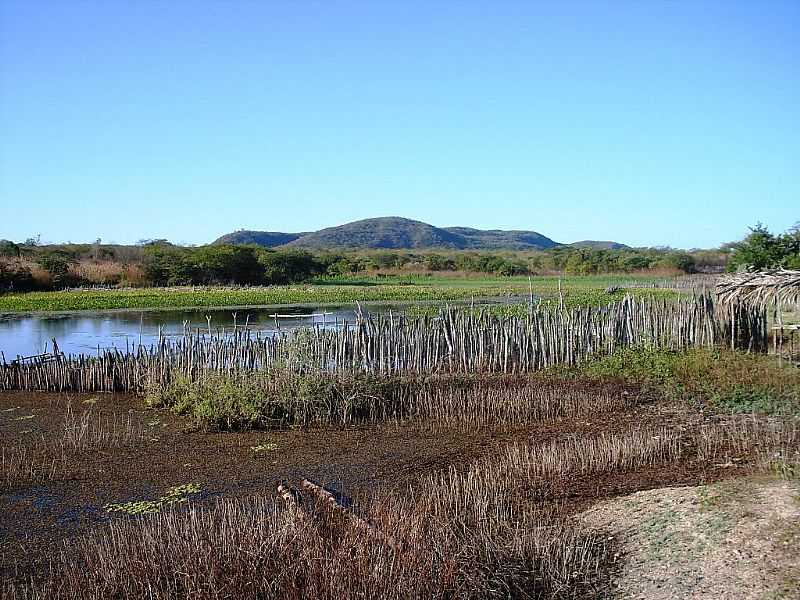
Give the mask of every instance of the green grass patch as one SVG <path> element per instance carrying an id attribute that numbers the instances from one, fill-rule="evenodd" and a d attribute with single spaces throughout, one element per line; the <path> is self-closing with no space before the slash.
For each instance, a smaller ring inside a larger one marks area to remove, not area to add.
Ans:
<path id="1" fill-rule="evenodd" d="M 400 286 L 285 286 L 233 289 L 219 288 L 169 288 L 110 290 L 79 290 L 52 292 L 35 292 L 0 296 L 0 312 L 35 312 L 156 308 L 185 308 L 235 306 L 254 306 L 284 304 L 330 304 L 391 301 L 404 302 L 429 301 L 455 301 L 468 299 L 478 293 L 473 288 L 459 288 Z M 497 288 L 481 288 L 480 293 L 490 296 L 500 296 L 515 293 L 512 287 Z"/>
<path id="2" fill-rule="evenodd" d="M 193 287 L 83 290 L 0 294 L 0 313 L 160 308 L 190 308 L 287 304 L 335 304 L 359 302 L 432 302 L 463 301 L 475 297 L 528 296 L 529 284 L 527 277 L 466 277 L 462 278 L 400 276 L 320 279 L 315 284 L 233 288 L 219 287 Z M 657 279 L 612 276 L 561 277 L 562 289 L 568 307 L 591 303 L 601 304 L 622 296 L 624 292 L 603 295 L 608 287 L 647 283 Z M 534 295 L 549 298 L 558 290 L 559 277 L 538 277 L 532 279 Z M 664 290 L 636 289 L 633 294 L 661 294 Z"/>
<path id="3" fill-rule="evenodd" d="M 570 376 L 584 376 L 603 379 L 617 379 L 655 386 L 663 390 L 669 397 L 699 403 L 724 412 L 800 416 L 800 370 L 789 364 L 780 365 L 773 356 L 718 349 L 695 349 L 682 352 L 627 348 L 573 368 L 554 368 L 552 372 Z"/>
<path id="4" fill-rule="evenodd" d="M 192 416 L 199 425 L 207 428 L 229 430 L 259 428 L 281 428 L 319 424 L 345 425 L 356 422 L 385 419 L 395 415 L 411 381 L 398 377 L 382 377 L 374 375 L 318 372 L 298 373 L 288 370 L 276 369 L 269 372 L 234 374 L 209 374 L 200 380 L 192 381 L 177 372 L 167 385 L 154 387 L 146 393 L 147 405 L 169 408 L 178 414 Z"/>

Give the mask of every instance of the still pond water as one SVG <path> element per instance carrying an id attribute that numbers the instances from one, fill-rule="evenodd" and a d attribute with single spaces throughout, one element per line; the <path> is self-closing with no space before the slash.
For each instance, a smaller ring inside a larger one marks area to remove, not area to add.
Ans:
<path id="1" fill-rule="evenodd" d="M 251 330 L 267 333 L 276 331 L 276 319 L 273 315 L 295 315 L 291 318 L 278 318 L 281 330 L 314 325 L 333 327 L 345 320 L 355 320 L 355 306 L 330 307 L 283 307 L 223 309 L 131 311 L 12 316 L 0 316 L 0 349 L 8 362 L 19 355 L 29 356 L 52 350 L 52 338 L 56 338 L 60 350 L 68 354 L 96 354 L 99 348 L 115 348 L 125 351 L 127 345 L 134 346 L 141 343 L 147 346 L 157 341 L 160 331 L 166 336 L 182 336 L 187 321 L 192 329 L 199 328 L 204 330 L 208 328 L 207 315 L 211 317 L 211 328 L 233 329 L 235 309 L 237 326 L 242 327 L 246 323 Z M 402 312 L 403 306 L 365 306 L 363 310 L 375 313 L 392 311 Z"/>

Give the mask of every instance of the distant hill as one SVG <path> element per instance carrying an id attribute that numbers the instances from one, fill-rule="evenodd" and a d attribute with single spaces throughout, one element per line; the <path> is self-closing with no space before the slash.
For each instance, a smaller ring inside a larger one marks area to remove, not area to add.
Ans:
<path id="1" fill-rule="evenodd" d="M 362 220 L 324 229 L 302 236 L 288 245 L 310 248 L 354 248 L 387 249 L 443 248 L 457 249 L 466 247 L 464 237 L 422 222 L 398 217 L 382 217 Z"/>
<path id="2" fill-rule="evenodd" d="M 584 248 L 614 250 L 625 249 L 629 249 L 629 246 L 617 242 L 609 241 L 605 241 L 585 240 L 583 241 L 574 242 L 567 245 L 574 247 L 580 247 Z"/>
<path id="3" fill-rule="evenodd" d="M 258 231 L 243 230 L 239 230 L 222 236 L 213 242 L 216 244 L 231 244 L 236 245 L 253 244 L 265 247 L 275 247 L 287 244 L 306 234 L 300 233 L 289 233 Z"/>
<path id="4" fill-rule="evenodd" d="M 545 249 L 560 245 L 549 238 L 535 231 L 510 230 L 481 230 L 463 227 L 448 227 L 444 230 L 463 237 L 468 244 L 463 248 L 488 249 L 510 249 L 514 250 L 537 249 Z"/>
<path id="5" fill-rule="evenodd" d="M 308 233 L 289 233 L 242 230 L 221 236 L 214 244 L 255 244 L 266 247 L 282 246 L 315 249 L 343 248 L 356 249 L 430 249 L 434 248 L 476 250 L 542 250 L 562 245 L 535 231 L 519 230 L 482 230 L 465 227 L 436 227 L 426 223 L 400 217 L 383 217 L 361 220 Z M 621 249 L 628 246 L 614 242 L 600 241 L 581 241 L 570 245 L 580 247 Z"/>

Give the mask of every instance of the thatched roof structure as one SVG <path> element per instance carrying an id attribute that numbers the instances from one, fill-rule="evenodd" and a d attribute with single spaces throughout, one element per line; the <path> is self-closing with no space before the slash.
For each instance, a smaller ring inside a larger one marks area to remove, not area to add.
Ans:
<path id="1" fill-rule="evenodd" d="M 794 270 L 774 269 L 756 272 L 740 273 L 722 278 L 716 286 L 715 291 L 718 299 L 724 304 L 734 302 L 738 300 L 747 301 L 762 305 L 777 303 L 782 305 L 791 304 L 800 305 L 800 271 Z"/>

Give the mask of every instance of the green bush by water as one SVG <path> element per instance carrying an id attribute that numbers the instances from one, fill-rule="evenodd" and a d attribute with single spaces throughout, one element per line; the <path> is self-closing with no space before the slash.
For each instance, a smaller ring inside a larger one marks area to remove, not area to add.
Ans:
<path id="1" fill-rule="evenodd" d="M 611 378 L 652 385 L 661 389 L 670 397 L 703 404 L 725 412 L 800 416 L 800 370 L 789 364 L 779 365 L 775 357 L 761 354 L 750 354 L 719 349 L 697 349 L 681 352 L 661 350 L 625 348 L 615 353 L 586 363 L 573 369 L 553 369 L 571 376 L 579 375 L 595 378 Z"/>
<path id="2" fill-rule="evenodd" d="M 274 370 L 269 372 L 240 374 L 211 374 L 197 381 L 191 381 L 181 374 L 175 374 L 166 386 L 153 388 L 147 392 L 146 400 L 149 405 L 169 408 L 179 414 L 192 416 L 201 426 L 223 429 L 277 428 L 318 424 L 347 424 L 361 421 L 382 420 L 395 414 L 400 399 L 406 395 L 411 381 L 397 377 L 383 377 L 367 374 L 347 374 L 318 372 L 294 373 L 287 370 Z"/>

